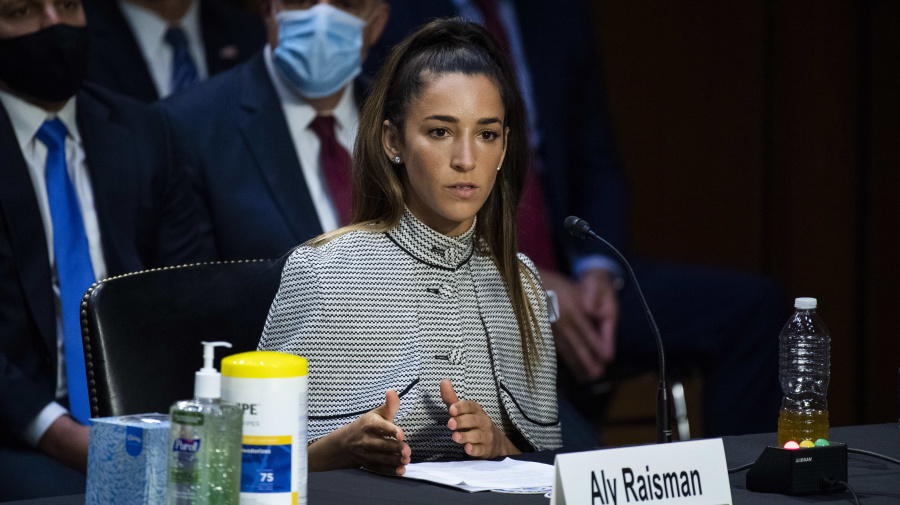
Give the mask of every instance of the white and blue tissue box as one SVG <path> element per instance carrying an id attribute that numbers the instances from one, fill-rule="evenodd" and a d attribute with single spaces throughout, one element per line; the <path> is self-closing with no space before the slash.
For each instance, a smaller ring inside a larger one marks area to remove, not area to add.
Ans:
<path id="1" fill-rule="evenodd" d="M 170 426 L 169 416 L 160 414 L 144 414 L 91 419 L 86 492 L 86 505 L 128 504 L 132 505 L 162 505 L 166 504 L 167 461 Z"/>

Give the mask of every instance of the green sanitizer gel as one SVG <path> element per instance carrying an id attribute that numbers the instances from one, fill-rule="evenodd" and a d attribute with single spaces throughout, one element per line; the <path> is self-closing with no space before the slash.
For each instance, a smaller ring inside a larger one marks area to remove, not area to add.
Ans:
<path id="1" fill-rule="evenodd" d="M 221 400 L 221 376 L 214 366 L 214 348 L 218 346 L 231 347 L 228 342 L 202 342 L 204 349 L 204 367 L 195 374 L 195 397 L 191 400 L 178 401 L 170 408 L 171 424 L 168 464 L 167 505 L 238 505 L 240 497 L 240 479 L 243 412 L 240 406 Z"/>

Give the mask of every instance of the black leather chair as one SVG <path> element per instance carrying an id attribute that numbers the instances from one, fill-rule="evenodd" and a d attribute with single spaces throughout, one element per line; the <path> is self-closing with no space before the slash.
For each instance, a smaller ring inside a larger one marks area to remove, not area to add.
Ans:
<path id="1" fill-rule="evenodd" d="M 203 366 L 201 341 L 229 341 L 234 347 L 217 351 L 217 369 L 223 356 L 256 349 L 270 305 L 277 291 L 285 259 L 195 264 L 143 271 L 106 279 L 94 284 L 85 295 L 81 307 L 85 357 L 92 418 L 154 412 L 166 412 L 174 401 L 193 397 L 194 373 Z"/>

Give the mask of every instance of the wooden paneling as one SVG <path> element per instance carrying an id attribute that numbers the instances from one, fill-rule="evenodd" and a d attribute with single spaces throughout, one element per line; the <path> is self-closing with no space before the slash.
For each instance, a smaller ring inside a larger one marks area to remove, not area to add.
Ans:
<path id="1" fill-rule="evenodd" d="M 722 2 L 711 0 L 688 2 L 643 1 L 595 2 L 598 35 L 608 88 L 611 112 L 625 169 L 632 188 L 631 213 L 631 234 L 634 250 L 640 254 L 682 261 L 760 269 L 763 259 L 761 250 L 763 179 L 759 169 L 763 164 L 764 24 L 762 7 L 751 2 Z M 709 240 L 724 235 L 730 240 Z"/>
<path id="2" fill-rule="evenodd" d="M 865 174 L 861 207 L 864 218 L 865 297 L 863 306 L 865 337 L 861 342 L 861 366 L 864 373 L 860 397 L 863 401 L 863 417 L 866 422 L 896 422 L 898 418 L 898 369 L 900 365 L 900 337 L 895 319 L 900 303 L 897 284 L 900 279 L 900 202 L 897 197 L 900 186 L 900 102 L 897 97 L 900 92 L 900 3 L 893 0 L 872 1 L 866 15 L 866 65 L 864 75 L 864 116 L 863 131 Z"/>
<path id="3" fill-rule="evenodd" d="M 860 218 L 859 206 L 861 81 L 861 8 L 852 2 L 774 2 L 771 60 L 771 139 L 771 234 L 766 248 L 774 275 L 783 280 L 793 295 L 819 298 L 819 312 L 830 328 L 832 335 L 832 386 L 828 392 L 832 425 L 851 425 L 857 421 L 859 380 L 856 348 L 861 337 L 858 305 L 861 257 L 859 240 Z"/>
<path id="4" fill-rule="evenodd" d="M 662 2 L 640 0 L 628 2 L 592 2 L 612 119 L 626 175 L 632 186 L 631 235 L 636 252 L 658 258 L 746 268 L 776 276 L 793 296 L 814 296 L 820 299 L 820 313 L 833 331 L 832 379 L 829 397 L 834 426 L 897 420 L 897 371 L 900 366 L 900 342 L 892 319 L 898 305 L 900 215 L 896 196 L 900 183 L 900 69 L 900 3 L 884 0 L 857 2 L 751 0 L 747 2 L 688 1 Z"/>

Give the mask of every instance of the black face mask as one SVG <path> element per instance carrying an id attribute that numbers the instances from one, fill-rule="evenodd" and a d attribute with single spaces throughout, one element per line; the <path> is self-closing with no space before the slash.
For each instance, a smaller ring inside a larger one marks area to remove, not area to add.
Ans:
<path id="1" fill-rule="evenodd" d="M 0 80 L 15 93 L 46 101 L 63 101 L 73 96 L 80 86 L 83 80 L 87 62 L 87 31 L 85 27 L 77 27 L 64 24 L 57 24 L 27 35 L 6 39 L 0 39 Z"/>

